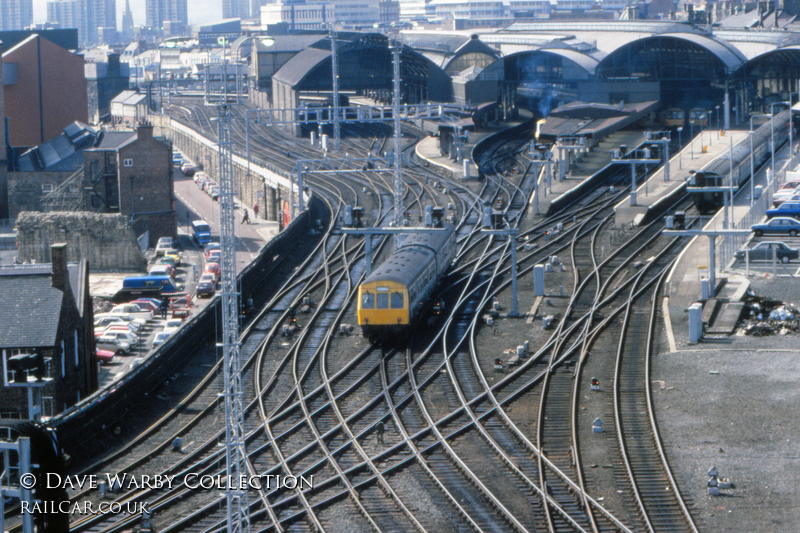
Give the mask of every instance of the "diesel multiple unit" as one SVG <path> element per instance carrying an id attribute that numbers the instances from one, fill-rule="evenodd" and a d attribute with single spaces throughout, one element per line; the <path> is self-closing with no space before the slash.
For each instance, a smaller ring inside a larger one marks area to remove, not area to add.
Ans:
<path id="1" fill-rule="evenodd" d="M 360 285 L 358 293 L 358 322 L 366 336 L 373 339 L 381 336 L 403 332 L 420 312 L 424 304 L 455 257 L 456 249 L 454 225 L 444 224 L 441 230 L 434 233 L 416 234 L 409 234 L 405 239 L 379 267 Z"/>
<path id="2" fill-rule="evenodd" d="M 733 146 L 732 154 L 733 169 L 731 173 L 731 154 L 727 152 L 714 160 L 690 177 L 688 192 L 692 193 L 692 199 L 699 210 L 706 212 L 716 209 L 723 204 L 723 191 L 704 191 L 698 189 L 707 188 L 722 188 L 731 186 L 728 178 L 732 175 L 734 186 L 740 186 L 750 177 L 751 167 L 751 140 L 746 138 Z M 787 140 L 790 116 L 788 110 L 774 116 L 774 124 L 768 122 L 760 127 L 752 134 L 753 158 L 752 168 L 756 170 L 771 156 L 770 144 L 773 134 L 776 149 Z"/>

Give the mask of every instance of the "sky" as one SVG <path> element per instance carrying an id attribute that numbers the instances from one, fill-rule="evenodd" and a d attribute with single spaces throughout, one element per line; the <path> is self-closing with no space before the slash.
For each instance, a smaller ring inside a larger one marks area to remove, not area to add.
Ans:
<path id="1" fill-rule="evenodd" d="M 188 0 L 188 13 L 189 25 L 193 25 L 211 22 L 222 18 L 222 0 Z M 145 25 L 145 0 L 130 0 L 130 4 L 134 19 L 134 25 Z M 46 8 L 47 0 L 33 0 L 34 18 L 34 23 L 46 22 Z M 117 0 L 117 26 L 120 30 L 122 17 L 125 7 L 125 0 Z"/>

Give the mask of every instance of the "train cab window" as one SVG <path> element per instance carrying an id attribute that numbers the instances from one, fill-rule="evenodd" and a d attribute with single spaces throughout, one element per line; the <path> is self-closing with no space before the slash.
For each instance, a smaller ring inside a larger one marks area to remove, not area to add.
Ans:
<path id="1" fill-rule="evenodd" d="M 403 294 L 399 292 L 391 292 L 391 309 L 401 309 L 404 307 L 404 303 Z"/>
<path id="2" fill-rule="evenodd" d="M 377 309 L 389 309 L 389 293 L 377 293 Z"/>
<path id="3" fill-rule="evenodd" d="M 361 304 L 362 309 L 374 309 L 375 305 L 375 296 L 373 293 L 365 292 L 362 296 L 362 306 Z"/>

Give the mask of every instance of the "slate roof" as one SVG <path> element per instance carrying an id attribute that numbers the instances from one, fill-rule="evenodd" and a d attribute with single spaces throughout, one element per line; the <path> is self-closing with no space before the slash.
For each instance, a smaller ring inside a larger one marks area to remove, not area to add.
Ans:
<path id="1" fill-rule="evenodd" d="M 0 305 L 0 322 L 3 326 L 0 330 L 0 348 L 48 347 L 55 345 L 64 295 L 63 291 L 52 286 L 51 274 L 52 264 L 26 265 L 9 266 L 0 268 L 0 294 L 2 294 L 2 305 Z M 70 285 L 77 275 L 78 265 L 70 265 Z"/>
<path id="2" fill-rule="evenodd" d="M 44 170 L 49 171 L 75 171 L 83 165 L 83 156 L 82 151 L 86 146 L 90 146 L 95 139 L 98 133 L 97 129 L 77 121 L 75 121 L 64 128 L 64 133 L 36 147 L 31 148 L 19 156 L 15 164 L 15 171 L 28 172 Z"/>

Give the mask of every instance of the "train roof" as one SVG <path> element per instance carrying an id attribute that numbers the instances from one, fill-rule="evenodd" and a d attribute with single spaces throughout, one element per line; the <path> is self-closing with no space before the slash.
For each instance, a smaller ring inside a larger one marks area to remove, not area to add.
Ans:
<path id="1" fill-rule="evenodd" d="M 452 237 L 455 229 L 452 224 L 445 224 L 442 232 L 418 234 L 409 234 L 396 250 L 391 254 L 389 258 L 376 268 L 364 283 L 379 281 L 390 281 L 408 285 L 419 275 L 421 266 L 425 265 L 434 259 L 434 250 L 439 250 L 444 242 Z"/>
<path id="2" fill-rule="evenodd" d="M 776 132 L 781 128 L 785 128 L 789 117 L 788 111 L 784 111 L 776 115 L 774 126 L 768 122 L 756 129 L 753 134 L 752 145 L 756 147 L 769 142 L 771 138 L 773 126 Z M 707 174 L 715 174 L 721 176 L 727 176 L 730 172 L 730 149 L 702 168 L 702 173 Z M 750 154 L 750 140 L 746 138 L 734 146 L 732 151 L 734 166 L 745 160 Z"/>

